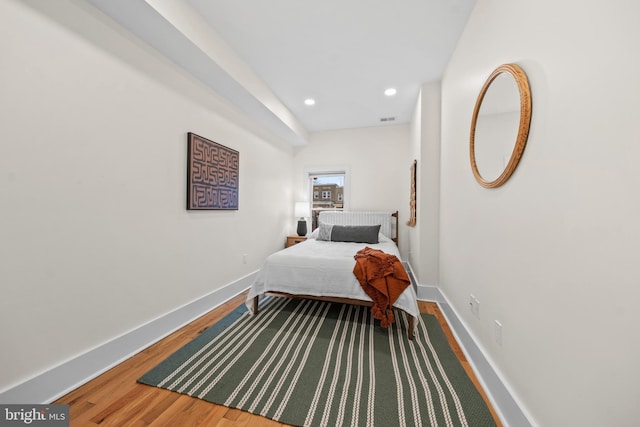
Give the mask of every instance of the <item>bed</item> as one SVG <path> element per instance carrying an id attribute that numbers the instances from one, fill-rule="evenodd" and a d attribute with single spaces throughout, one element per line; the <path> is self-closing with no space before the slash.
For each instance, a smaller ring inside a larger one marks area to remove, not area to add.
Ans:
<path id="1" fill-rule="evenodd" d="M 341 242 L 321 240 L 321 226 L 312 233 L 307 240 L 277 252 L 269 256 L 255 278 L 247 297 L 247 306 L 252 313 L 258 314 L 258 300 L 260 295 L 268 295 L 316 299 L 334 302 L 371 306 L 373 302 L 360 285 L 353 272 L 355 263 L 354 257 L 358 251 L 366 247 L 377 249 L 400 258 L 397 242 L 397 232 L 398 228 L 397 213 L 325 211 L 320 213 L 319 223 L 344 226 L 355 225 L 380 225 L 377 243 L 367 243 Z M 419 315 L 416 293 L 411 284 L 402 293 L 392 306 L 407 313 L 409 322 L 407 334 L 409 339 L 413 339 L 415 320 Z"/>

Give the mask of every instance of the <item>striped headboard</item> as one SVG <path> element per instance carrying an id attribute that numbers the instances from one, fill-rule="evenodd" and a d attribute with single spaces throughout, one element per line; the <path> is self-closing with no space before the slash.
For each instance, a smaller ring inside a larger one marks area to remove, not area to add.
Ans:
<path id="1" fill-rule="evenodd" d="M 381 225 L 380 232 L 387 237 L 393 240 L 397 245 L 398 225 L 398 212 L 383 212 L 361 211 L 322 211 L 319 215 L 319 222 L 327 224 L 338 225 Z"/>

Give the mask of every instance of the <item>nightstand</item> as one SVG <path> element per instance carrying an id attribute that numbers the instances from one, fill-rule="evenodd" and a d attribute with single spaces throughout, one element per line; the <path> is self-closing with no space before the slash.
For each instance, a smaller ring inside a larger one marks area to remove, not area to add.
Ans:
<path id="1" fill-rule="evenodd" d="M 295 244 L 305 241 L 308 237 L 295 235 L 293 236 L 287 236 L 286 242 L 286 246 L 285 247 L 287 248 L 294 245 Z"/>

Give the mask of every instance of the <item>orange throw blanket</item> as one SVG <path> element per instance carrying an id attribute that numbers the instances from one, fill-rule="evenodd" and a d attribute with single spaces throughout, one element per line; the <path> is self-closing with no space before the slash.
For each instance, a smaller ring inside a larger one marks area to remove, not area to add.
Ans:
<path id="1" fill-rule="evenodd" d="M 410 284 L 410 279 L 398 258 L 394 255 L 388 254 L 380 250 L 366 247 L 356 253 L 354 257 L 356 261 L 353 272 L 365 292 L 373 301 L 374 305 L 371 310 L 375 318 L 381 320 L 381 326 L 385 328 L 395 320 L 392 309 L 393 304 L 401 294 Z"/>

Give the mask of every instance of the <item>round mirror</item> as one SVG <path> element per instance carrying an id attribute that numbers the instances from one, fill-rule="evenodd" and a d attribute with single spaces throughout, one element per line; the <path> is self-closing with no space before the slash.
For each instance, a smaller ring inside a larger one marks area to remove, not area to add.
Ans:
<path id="1" fill-rule="evenodd" d="M 504 184 L 515 170 L 524 150 L 527 140 L 531 117 L 531 95 L 526 75 L 520 67 L 514 64 L 504 64 L 494 70 L 485 83 L 476 102 L 472 118 L 470 138 L 470 152 L 471 164 L 474 175 L 479 184 L 487 188 L 494 188 Z"/>

